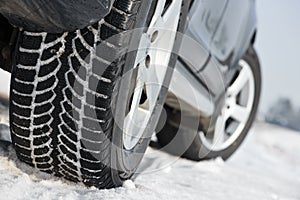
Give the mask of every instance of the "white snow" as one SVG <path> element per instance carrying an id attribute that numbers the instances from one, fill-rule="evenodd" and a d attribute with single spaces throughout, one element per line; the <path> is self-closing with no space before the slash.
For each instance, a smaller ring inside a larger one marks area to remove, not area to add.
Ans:
<path id="1" fill-rule="evenodd" d="M 5 70 L 0 69 L 0 95 L 8 96 L 10 87 L 10 75 L 9 73 L 4 71 Z"/>
<path id="2" fill-rule="evenodd" d="M 229 160 L 225 162 L 221 158 L 211 161 L 199 162 L 199 163 L 177 158 L 156 150 L 149 149 L 141 166 L 139 171 L 141 174 L 133 181 L 126 181 L 124 187 L 108 190 L 99 190 L 95 188 L 87 188 L 82 185 L 77 185 L 39 172 L 18 161 L 12 147 L 5 148 L 4 144 L 0 144 L 0 199 L 14 200 L 21 199 L 60 199 L 64 200 L 89 199 L 162 199 L 215 199 L 220 200 L 224 199 L 259 200 L 300 200 L 300 133 L 287 130 L 261 123 L 257 123 L 252 130 L 249 136 L 245 142 L 235 155 Z"/>

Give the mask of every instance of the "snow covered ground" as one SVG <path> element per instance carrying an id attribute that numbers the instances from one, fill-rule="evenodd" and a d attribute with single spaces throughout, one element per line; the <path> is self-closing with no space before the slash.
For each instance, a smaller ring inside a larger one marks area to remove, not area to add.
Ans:
<path id="1" fill-rule="evenodd" d="M 0 69 L 0 95 L 8 95 L 9 93 L 10 79 L 10 75 L 9 73 L 4 71 Z"/>
<path id="2" fill-rule="evenodd" d="M 215 199 L 220 200 L 224 199 L 259 200 L 296 200 L 300 199 L 300 133 L 298 133 L 261 123 L 257 123 L 244 144 L 232 158 L 228 161 L 224 162 L 220 159 L 196 163 L 183 159 L 179 159 L 164 153 L 151 149 L 149 149 L 140 169 L 141 174 L 133 181 L 126 182 L 122 188 L 101 191 L 94 188 L 87 188 L 82 185 L 77 185 L 50 176 L 39 172 L 29 167 L 18 161 L 12 147 L 3 142 L 0 145 L 0 199 L 10 200 L 25 199 L 73 199 L 157 199 Z"/>

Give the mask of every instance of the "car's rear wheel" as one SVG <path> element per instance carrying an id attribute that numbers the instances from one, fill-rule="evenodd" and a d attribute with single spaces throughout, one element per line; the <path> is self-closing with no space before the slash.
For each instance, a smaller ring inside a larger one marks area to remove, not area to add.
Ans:
<path id="1" fill-rule="evenodd" d="M 174 57 L 172 51 L 175 46 L 176 30 L 184 28 L 185 14 L 189 6 L 181 0 L 170 1 L 162 0 L 153 1 L 117 0 L 114 5 L 109 15 L 98 23 L 81 30 L 62 34 L 36 33 L 23 31 L 19 39 L 19 45 L 12 74 L 10 110 L 10 123 L 13 143 L 19 158 L 30 165 L 41 170 L 73 181 L 100 188 L 108 188 L 121 185 L 124 180 L 128 179 L 133 175 L 139 164 L 147 147 L 156 124 L 166 95 L 166 87 L 170 81 L 170 70 L 164 70 L 162 74 L 160 69 L 167 69 L 168 65 L 174 66 Z M 161 41 L 169 41 L 161 46 Z M 160 54 L 156 49 L 163 49 Z"/>
<path id="2" fill-rule="evenodd" d="M 171 153 L 185 157 L 194 160 L 200 160 L 221 157 L 225 159 L 229 158 L 237 149 L 243 141 L 247 134 L 255 118 L 260 96 L 261 84 L 261 75 L 259 61 L 257 56 L 253 47 L 249 47 L 248 51 L 239 62 L 238 70 L 226 91 L 224 104 L 219 115 L 214 119 L 210 119 L 206 120 L 213 122 L 212 127 L 204 129 L 200 126 L 199 130 L 196 128 L 192 129 L 181 123 L 182 119 L 187 118 L 185 121 L 196 120 L 196 125 L 200 124 L 199 119 L 182 115 L 181 111 L 166 106 L 167 115 L 168 113 L 167 121 L 163 129 L 157 135 L 159 144 Z"/>

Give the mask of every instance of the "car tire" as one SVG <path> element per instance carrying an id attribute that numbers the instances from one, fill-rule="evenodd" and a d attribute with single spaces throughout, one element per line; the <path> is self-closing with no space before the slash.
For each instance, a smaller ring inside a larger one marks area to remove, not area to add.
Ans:
<path id="1" fill-rule="evenodd" d="M 10 125 L 13 144 L 20 160 L 42 171 L 76 182 L 81 182 L 88 186 L 94 186 L 98 188 L 110 188 L 122 185 L 123 181 L 131 178 L 136 170 L 150 141 L 151 136 L 158 120 L 166 94 L 166 88 L 162 88 L 159 92 L 155 106 L 142 135 L 132 148 L 124 149 L 124 136 L 123 123 L 134 88 L 132 84 L 136 79 L 133 68 L 138 51 L 130 51 L 144 32 L 130 33 L 132 29 L 147 27 L 156 11 L 156 1 L 116 0 L 111 11 L 104 19 L 89 27 L 73 32 L 59 34 L 41 33 L 22 31 L 19 38 L 15 61 L 12 72 L 10 102 Z M 179 4 L 182 17 L 178 14 L 178 24 L 178 30 L 184 27 L 188 4 Z M 173 66 L 176 58 L 171 54 L 169 61 Z M 171 75 L 166 75 L 164 84 L 169 84 Z"/>

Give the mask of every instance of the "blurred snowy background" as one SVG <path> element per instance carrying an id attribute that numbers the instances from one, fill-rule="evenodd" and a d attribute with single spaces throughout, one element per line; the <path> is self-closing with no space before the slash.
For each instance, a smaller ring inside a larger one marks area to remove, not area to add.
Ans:
<path id="1" fill-rule="evenodd" d="M 260 57 L 263 75 L 263 83 L 262 98 L 260 108 L 260 116 L 265 116 L 268 122 L 284 126 L 300 131 L 300 94 L 299 90 L 300 80 L 300 65 L 299 61 L 300 43 L 300 21 L 298 20 L 300 16 L 299 7 L 300 9 L 300 0 L 287 0 L 283 1 L 279 0 L 257 0 L 258 26 L 258 34 L 256 44 L 256 48 Z"/>

